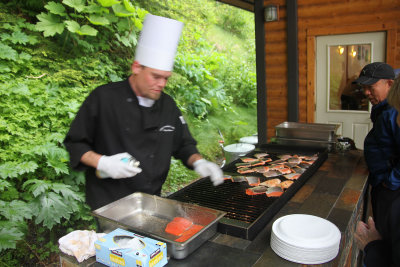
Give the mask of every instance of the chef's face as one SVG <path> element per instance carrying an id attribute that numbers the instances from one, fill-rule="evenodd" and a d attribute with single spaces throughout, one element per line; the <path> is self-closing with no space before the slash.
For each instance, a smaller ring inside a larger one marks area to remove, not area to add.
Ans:
<path id="1" fill-rule="evenodd" d="M 373 105 L 379 104 L 381 102 L 385 100 L 389 91 L 392 81 L 390 80 L 384 79 L 380 79 L 375 83 L 371 85 L 362 85 L 363 90 L 365 95 L 371 103 Z"/>
<path id="2" fill-rule="evenodd" d="M 162 91 L 166 85 L 169 77 L 171 76 L 172 72 L 155 69 L 148 67 L 143 66 L 139 64 L 139 62 L 135 61 L 132 65 L 132 72 L 134 76 L 133 81 L 133 89 L 137 95 L 148 98 L 154 100 L 159 100 Z"/>

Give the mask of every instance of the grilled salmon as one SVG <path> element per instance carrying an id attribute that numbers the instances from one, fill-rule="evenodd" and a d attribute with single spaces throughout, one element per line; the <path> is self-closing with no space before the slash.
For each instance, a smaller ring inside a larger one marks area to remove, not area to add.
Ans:
<path id="1" fill-rule="evenodd" d="M 278 185 L 283 189 L 286 189 L 290 187 L 293 183 L 293 181 L 289 180 L 287 180 L 282 182 Z"/>
<path id="2" fill-rule="evenodd" d="M 269 197 L 278 197 L 282 195 L 283 193 L 283 189 L 281 187 L 277 186 L 276 187 L 272 187 L 267 189 L 266 195 Z"/>
<path id="3" fill-rule="evenodd" d="M 281 182 L 281 180 L 277 178 L 273 179 L 267 180 L 261 183 L 260 182 L 260 186 L 274 187 L 279 185 Z"/>
<path id="4" fill-rule="evenodd" d="M 263 173 L 264 176 L 268 178 L 279 176 L 280 174 L 278 171 L 274 170 L 270 170 L 267 172 Z"/>
<path id="5" fill-rule="evenodd" d="M 245 193 L 248 195 L 254 195 L 265 194 L 268 189 L 268 187 L 264 186 L 260 186 L 262 185 L 254 187 L 253 187 L 246 189 Z"/>
<path id="6" fill-rule="evenodd" d="M 260 178 L 258 177 L 252 176 L 248 176 L 246 177 L 245 177 L 247 181 L 250 186 L 258 186 L 260 183 Z"/>
<path id="7" fill-rule="evenodd" d="M 255 172 L 255 170 L 251 168 L 245 167 L 243 168 L 239 168 L 237 171 L 238 173 L 243 174 Z"/>
<path id="8" fill-rule="evenodd" d="M 301 174 L 297 173 L 289 173 L 291 174 L 287 174 L 283 175 L 286 179 L 293 180 L 295 180 L 299 178 Z"/>

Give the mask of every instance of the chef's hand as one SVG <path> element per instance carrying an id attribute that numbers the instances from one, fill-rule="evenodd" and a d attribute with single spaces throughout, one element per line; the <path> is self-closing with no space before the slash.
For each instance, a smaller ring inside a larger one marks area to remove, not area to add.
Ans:
<path id="1" fill-rule="evenodd" d="M 131 165 L 121 160 L 124 158 L 130 158 L 131 156 L 129 153 L 125 152 L 109 156 L 103 155 L 99 160 L 97 168 L 100 174 L 100 178 L 105 178 L 110 177 L 114 179 L 126 178 L 134 176 L 142 171 L 142 169 L 137 167 L 129 166 Z"/>
<path id="2" fill-rule="evenodd" d="M 211 181 L 212 181 L 214 186 L 216 186 L 223 183 L 224 181 L 223 177 L 223 173 L 219 166 L 216 164 L 212 162 L 208 161 L 204 159 L 196 160 L 193 164 L 194 170 L 203 177 L 210 176 Z"/>
<path id="3" fill-rule="evenodd" d="M 356 231 L 354 236 L 357 244 L 360 249 L 363 250 L 368 243 L 372 241 L 381 239 L 382 238 L 378 231 L 376 230 L 374 221 L 373 221 L 372 217 L 369 217 L 368 220 L 367 224 L 361 221 L 359 221 L 356 227 Z"/>

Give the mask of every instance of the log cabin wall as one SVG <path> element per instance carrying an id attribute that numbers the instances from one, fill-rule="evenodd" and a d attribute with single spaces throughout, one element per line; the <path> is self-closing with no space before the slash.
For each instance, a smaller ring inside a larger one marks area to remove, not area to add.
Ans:
<path id="1" fill-rule="evenodd" d="M 400 0 L 297 0 L 298 12 L 298 42 L 299 112 L 299 122 L 314 122 L 315 99 L 315 37 L 324 35 L 356 33 L 379 31 L 386 31 L 387 44 L 386 49 L 386 62 L 396 68 L 400 68 Z M 288 85 L 287 46 L 287 29 L 286 0 L 264 0 L 264 6 L 275 4 L 279 5 L 279 21 L 264 23 L 265 31 L 266 100 L 267 104 L 267 139 L 275 136 L 275 126 L 287 120 L 288 116 L 288 96 L 287 89 Z"/>

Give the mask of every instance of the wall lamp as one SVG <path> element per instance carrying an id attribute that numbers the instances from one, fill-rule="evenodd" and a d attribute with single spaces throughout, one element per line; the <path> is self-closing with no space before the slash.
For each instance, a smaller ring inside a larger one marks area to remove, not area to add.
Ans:
<path id="1" fill-rule="evenodd" d="M 264 10 L 264 18 L 266 22 L 278 21 L 279 19 L 279 7 L 277 4 L 273 4 L 271 5 L 267 5 Z"/>

